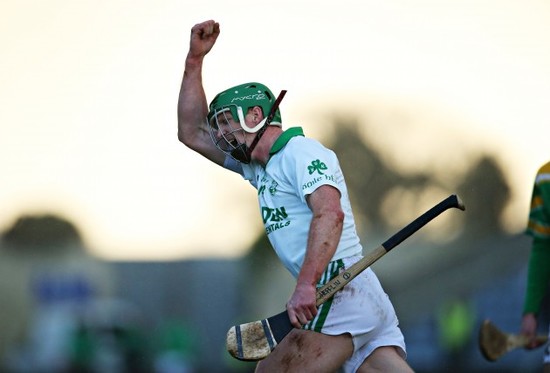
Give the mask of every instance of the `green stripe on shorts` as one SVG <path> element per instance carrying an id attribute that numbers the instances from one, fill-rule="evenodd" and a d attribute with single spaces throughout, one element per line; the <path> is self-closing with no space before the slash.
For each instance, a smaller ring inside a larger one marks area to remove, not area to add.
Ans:
<path id="1" fill-rule="evenodd" d="M 317 332 L 321 332 L 322 329 L 327 318 L 333 301 L 333 296 L 329 300 L 324 303 L 319 307 L 318 312 L 315 318 L 303 327 L 303 329 L 316 331 Z M 340 259 L 335 261 L 330 262 L 318 283 L 317 288 L 321 287 L 327 283 L 339 274 L 341 269 L 344 268 L 343 260 Z"/>

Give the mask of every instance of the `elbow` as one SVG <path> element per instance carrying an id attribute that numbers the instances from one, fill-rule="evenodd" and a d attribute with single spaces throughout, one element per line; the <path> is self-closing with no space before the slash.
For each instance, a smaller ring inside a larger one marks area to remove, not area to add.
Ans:
<path id="1" fill-rule="evenodd" d="M 193 146 L 193 134 L 188 131 L 185 131 L 183 126 L 180 124 L 178 127 L 177 137 L 178 137 L 179 142 L 190 148 L 194 147 Z"/>
<path id="2" fill-rule="evenodd" d="M 338 229 L 343 227 L 345 216 L 345 214 L 341 208 L 335 208 L 316 214 L 314 218 L 324 220 L 332 226 Z"/>
<path id="3" fill-rule="evenodd" d="M 344 223 L 345 215 L 345 214 L 342 209 L 339 209 L 334 212 L 335 218 L 334 218 L 337 225 L 338 226 L 342 227 Z"/>
<path id="4" fill-rule="evenodd" d="M 328 211 L 327 212 L 327 216 L 330 221 L 332 226 L 337 230 L 339 230 L 343 229 L 344 222 L 345 218 L 345 214 L 343 210 L 339 205 L 338 207 L 334 207 Z"/>
<path id="5" fill-rule="evenodd" d="M 188 146 L 188 138 L 185 134 L 181 129 L 178 129 L 178 131 L 177 136 L 179 141 L 185 145 Z"/>
<path id="6" fill-rule="evenodd" d="M 193 137 L 193 133 L 192 129 L 193 127 L 191 121 L 187 117 L 181 110 L 180 106 L 178 104 L 177 119 L 177 137 L 180 142 L 188 147 L 190 147 Z"/>

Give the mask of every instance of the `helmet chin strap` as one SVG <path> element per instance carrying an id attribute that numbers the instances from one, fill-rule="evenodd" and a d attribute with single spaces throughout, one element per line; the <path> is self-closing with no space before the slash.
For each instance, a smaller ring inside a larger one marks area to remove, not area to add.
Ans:
<path id="1" fill-rule="evenodd" d="M 251 159 L 251 154 L 257 145 L 260 139 L 267 128 L 270 124 L 278 108 L 280 103 L 284 97 L 287 91 L 286 90 L 282 90 L 273 105 L 268 115 L 265 119 L 265 124 L 257 132 L 256 136 L 249 147 L 246 146 L 246 144 L 240 144 L 239 146 L 232 150 L 231 155 L 236 159 L 241 162 L 246 164 L 250 163 Z"/>
<path id="2" fill-rule="evenodd" d="M 233 158 L 240 162 L 245 164 L 249 164 L 251 160 L 251 153 L 252 151 L 245 145 L 247 144 L 239 144 L 238 146 L 233 149 L 230 153 Z"/>

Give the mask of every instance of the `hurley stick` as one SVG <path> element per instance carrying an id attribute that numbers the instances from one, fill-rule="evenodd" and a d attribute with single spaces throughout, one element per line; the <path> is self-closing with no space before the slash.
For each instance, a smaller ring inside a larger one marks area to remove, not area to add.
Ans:
<path id="1" fill-rule="evenodd" d="M 228 331 L 226 339 L 226 346 L 229 353 L 237 359 L 247 361 L 256 361 L 265 358 L 293 328 L 286 310 L 276 315 L 259 321 L 234 326 Z M 318 307 L 329 299 L 360 273 L 371 265 L 396 246 L 443 212 L 451 208 L 466 209 L 459 196 L 451 195 L 417 218 L 363 258 L 317 290 L 316 303 Z"/>
<path id="2" fill-rule="evenodd" d="M 482 354 L 488 361 L 495 361 L 509 352 L 517 348 L 526 347 L 530 340 L 524 335 L 506 333 L 497 328 L 491 321 L 485 320 L 479 330 L 479 346 Z M 537 345 L 543 345 L 548 339 L 548 337 L 544 335 L 539 335 L 535 337 Z"/>

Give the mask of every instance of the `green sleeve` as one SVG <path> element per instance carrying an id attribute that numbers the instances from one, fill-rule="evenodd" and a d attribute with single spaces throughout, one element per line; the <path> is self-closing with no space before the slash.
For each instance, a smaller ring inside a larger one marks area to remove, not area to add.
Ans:
<path id="1" fill-rule="evenodd" d="M 527 286 L 523 313 L 538 313 L 542 300 L 546 293 L 550 279 L 550 240 L 534 238 L 528 265 Z"/>

